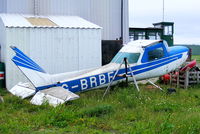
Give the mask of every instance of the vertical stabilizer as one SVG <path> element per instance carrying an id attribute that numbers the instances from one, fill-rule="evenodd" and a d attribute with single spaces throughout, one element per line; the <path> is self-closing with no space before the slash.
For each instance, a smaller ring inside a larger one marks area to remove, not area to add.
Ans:
<path id="1" fill-rule="evenodd" d="M 38 87 L 47 85 L 52 84 L 51 77 L 48 73 L 47 73 L 37 64 L 31 59 L 27 56 L 21 51 L 16 47 L 15 46 L 11 46 L 11 47 L 16 54 L 12 59 L 12 60 L 16 65 L 30 81 L 36 88 Z"/>

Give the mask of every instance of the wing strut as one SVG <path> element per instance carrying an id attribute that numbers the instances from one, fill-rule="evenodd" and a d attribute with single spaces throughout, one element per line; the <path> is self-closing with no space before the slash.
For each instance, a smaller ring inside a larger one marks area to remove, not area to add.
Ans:
<path id="1" fill-rule="evenodd" d="M 125 61 L 126 62 L 127 62 L 130 72 L 131 70 L 131 75 L 133 79 L 135 85 L 139 93 L 140 90 L 135 77 L 131 68 L 130 64 L 128 62 L 127 57 Z"/>
<path id="2" fill-rule="evenodd" d="M 140 91 L 139 87 L 138 86 L 137 82 L 134 75 L 130 65 L 128 62 L 127 58 L 125 57 L 122 61 L 119 67 L 114 75 L 114 76 L 108 86 L 106 90 L 103 95 L 103 99 L 109 90 L 110 88 L 110 87 L 112 84 L 120 69 L 124 62 L 125 64 L 125 68 L 126 72 L 125 76 L 126 78 L 126 82 L 128 82 L 128 77 L 132 77 L 135 85 L 138 91 Z M 130 70 L 131 74 L 131 76 L 128 75 L 127 70 L 128 68 Z M 127 69 L 127 64 L 128 66 L 128 67 Z M 122 77 L 124 76 L 119 76 Z"/>
<path id="3" fill-rule="evenodd" d="M 162 91 L 164 90 L 162 88 L 151 81 L 149 80 L 147 80 L 148 82 L 154 86 Z"/>

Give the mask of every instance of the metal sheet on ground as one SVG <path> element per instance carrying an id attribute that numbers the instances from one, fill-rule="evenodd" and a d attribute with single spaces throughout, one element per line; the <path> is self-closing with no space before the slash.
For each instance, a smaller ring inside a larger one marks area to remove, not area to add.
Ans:
<path id="1" fill-rule="evenodd" d="M 37 94 L 32 98 L 31 103 L 37 105 L 41 105 L 46 102 L 47 102 L 51 105 L 56 106 L 60 104 L 63 104 L 64 102 L 76 99 L 80 98 L 79 97 L 79 96 L 61 87 L 55 87 L 51 88 L 37 92 Z"/>

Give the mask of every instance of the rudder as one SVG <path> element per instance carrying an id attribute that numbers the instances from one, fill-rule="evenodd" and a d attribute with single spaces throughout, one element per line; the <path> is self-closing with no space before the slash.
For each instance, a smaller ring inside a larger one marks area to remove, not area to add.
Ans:
<path id="1" fill-rule="evenodd" d="M 43 69 L 36 63 L 15 46 L 11 46 L 11 47 L 16 54 L 12 59 L 12 60 L 15 64 L 29 80 L 36 88 L 39 87 L 46 85 L 52 84 L 51 77 L 51 75 L 50 75 L 43 70 L 45 69 Z"/>

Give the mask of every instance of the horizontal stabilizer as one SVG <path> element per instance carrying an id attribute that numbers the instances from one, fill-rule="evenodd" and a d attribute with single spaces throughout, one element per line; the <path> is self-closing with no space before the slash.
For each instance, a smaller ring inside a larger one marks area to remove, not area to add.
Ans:
<path id="1" fill-rule="evenodd" d="M 9 90 L 8 91 L 12 93 L 12 94 L 22 98 L 23 99 L 34 95 L 35 93 L 35 88 L 29 83 L 18 83 L 18 84 L 14 86 L 14 87 Z"/>
<path id="2" fill-rule="evenodd" d="M 79 97 L 79 96 L 61 87 L 53 87 L 51 88 L 50 88 L 43 90 L 37 92 L 33 98 L 32 97 L 31 103 L 36 105 L 40 105 L 46 102 L 50 104 L 51 105 L 56 106 L 60 104 L 62 104 L 66 102 L 71 100 L 78 99 Z"/>

